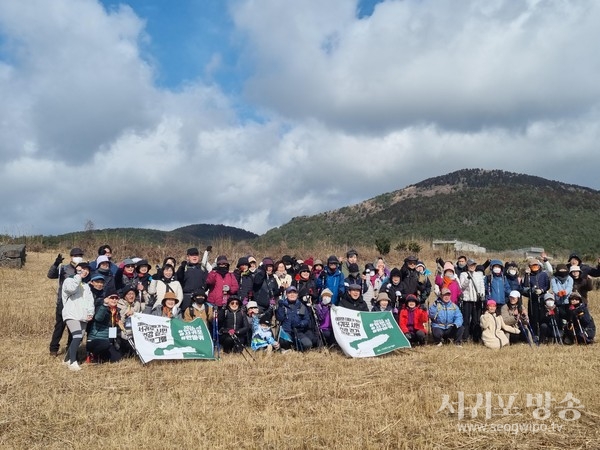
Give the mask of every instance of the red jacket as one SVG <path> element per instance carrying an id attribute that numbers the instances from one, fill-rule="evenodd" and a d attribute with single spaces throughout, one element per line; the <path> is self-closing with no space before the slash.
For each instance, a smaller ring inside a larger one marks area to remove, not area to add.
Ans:
<path id="1" fill-rule="evenodd" d="M 237 294 L 239 289 L 239 285 L 235 276 L 232 272 L 228 272 L 224 277 L 215 270 L 213 270 L 208 274 L 206 283 L 209 293 L 207 299 L 210 304 L 217 306 L 221 306 L 226 305 L 228 296 L 233 294 Z M 230 289 L 226 296 L 223 293 L 223 285 L 228 285 Z"/>
<path id="2" fill-rule="evenodd" d="M 427 332 L 423 324 L 428 322 L 428 316 L 427 312 L 423 310 L 418 307 L 414 308 L 414 323 L 413 325 L 415 330 L 420 330 L 426 333 Z M 409 313 L 408 308 L 404 307 L 400 312 L 399 318 L 399 324 L 401 329 L 403 333 L 409 333 L 408 324 L 408 317 Z"/>

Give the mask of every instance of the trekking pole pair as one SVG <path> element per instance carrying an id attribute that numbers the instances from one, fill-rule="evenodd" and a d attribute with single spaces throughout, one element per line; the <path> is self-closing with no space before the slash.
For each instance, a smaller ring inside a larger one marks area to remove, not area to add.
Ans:
<path id="1" fill-rule="evenodd" d="M 247 347 L 242 344 L 238 336 L 235 333 L 230 335 L 231 336 L 234 343 L 235 348 L 240 352 L 246 361 L 249 361 L 245 353 L 243 352 L 246 352 L 254 362 L 256 361 L 254 357 Z"/>

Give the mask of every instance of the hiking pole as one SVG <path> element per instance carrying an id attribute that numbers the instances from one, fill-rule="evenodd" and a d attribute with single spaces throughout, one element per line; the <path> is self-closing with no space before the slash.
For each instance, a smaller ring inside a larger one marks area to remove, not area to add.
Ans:
<path id="1" fill-rule="evenodd" d="M 213 333 L 214 345 L 216 349 L 217 353 L 217 359 L 220 359 L 220 345 L 219 338 L 218 317 L 218 307 L 215 306 L 213 309 Z"/>
<path id="2" fill-rule="evenodd" d="M 553 334 L 555 343 L 560 343 L 558 344 L 563 345 L 563 343 L 556 320 L 554 316 L 553 315 L 550 319 L 552 326 Z"/>
<path id="3" fill-rule="evenodd" d="M 540 343 L 539 341 L 539 337 L 534 334 L 533 329 L 529 320 L 528 316 L 521 314 L 521 317 L 534 343 L 539 347 Z"/>
<path id="4" fill-rule="evenodd" d="M 312 314 L 315 324 L 316 331 L 319 338 L 319 347 L 322 351 L 325 348 L 326 344 L 322 331 L 320 328 L 318 317 L 314 308 L 314 307 L 311 302 L 308 306 L 312 313 Z"/>
<path id="5" fill-rule="evenodd" d="M 583 329 L 581 324 L 579 318 L 576 317 L 576 319 L 578 326 L 580 332 L 585 344 L 588 345 L 589 336 L 588 336 L 587 332 Z"/>
<path id="6" fill-rule="evenodd" d="M 235 333 L 231 336 L 234 342 L 235 347 L 240 350 L 240 352 L 246 361 L 248 361 L 248 360 L 244 352 L 245 351 L 251 358 L 255 363 L 256 361 L 254 357 L 250 352 L 247 347 L 243 345 L 239 339 L 239 338 Z"/>
<path id="7" fill-rule="evenodd" d="M 528 331 L 525 327 L 523 323 L 523 322 L 519 316 L 517 316 L 517 323 L 522 333 L 524 333 L 525 336 L 530 347 L 533 348 L 532 340 L 531 339 L 529 335 Z"/>

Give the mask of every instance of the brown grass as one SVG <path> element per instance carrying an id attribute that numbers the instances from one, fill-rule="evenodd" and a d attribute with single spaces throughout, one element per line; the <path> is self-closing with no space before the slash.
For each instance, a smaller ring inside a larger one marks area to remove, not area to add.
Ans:
<path id="1" fill-rule="evenodd" d="M 521 344 L 497 352 L 473 345 L 419 348 L 370 359 L 349 359 L 337 352 L 257 356 L 257 363 L 248 363 L 239 355 L 226 355 L 219 361 L 152 362 L 144 367 L 133 358 L 113 365 L 85 366 L 81 372 L 71 373 L 55 358 L 48 357 L 48 344 L 54 317 L 55 283 L 45 277 L 54 255 L 31 252 L 23 270 L 0 269 L 0 368 L 0 448 L 324 448 L 362 449 L 377 448 L 499 449 L 532 448 L 600 448 L 600 398 L 596 384 L 600 366 L 597 346 L 566 347 L 546 346 L 533 350 Z M 518 433 L 459 432 L 457 424 L 540 423 L 531 417 L 533 408 L 526 408 L 526 395 L 548 391 L 559 401 L 570 391 L 585 407 L 579 420 L 568 423 L 557 417 L 557 408 L 546 422 L 565 426 L 560 432 Z M 459 390 L 468 394 L 491 392 L 495 394 L 519 393 L 515 403 L 524 416 L 481 418 L 459 421 L 456 415 L 438 411 L 445 393 L 456 401 Z M 591 298 L 592 312 L 597 314 L 600 297 L 595 291 Z"/>

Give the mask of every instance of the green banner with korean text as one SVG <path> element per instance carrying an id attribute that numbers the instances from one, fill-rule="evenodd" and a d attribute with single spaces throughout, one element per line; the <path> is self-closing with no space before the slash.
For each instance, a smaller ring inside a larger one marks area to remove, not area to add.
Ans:
<path id="1" fill-rule="evenodd" d="M 185 322 L 179 319 L 154 316 L 140 313 L 132 315 L 132 329 L 135 347 L 142 361 L 148 362 L 154 359 L 214 359 L 213 343 L 207 327 L 203 320 L 198 318 L 191 322 Z"/>
<path id="2" fill-rule="evenodd" d="M 398 349 L 411 347 L 410 343 L 400 329 L 391 312 L 360 312 L 337 306 L 332 306 L 331 313 L 333 330 L 337 343 L 346 355 L 353 357 L 369 357 L 378 356 Z"/>

